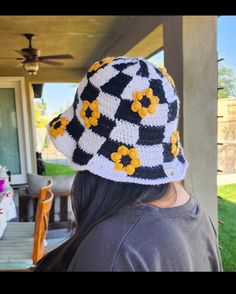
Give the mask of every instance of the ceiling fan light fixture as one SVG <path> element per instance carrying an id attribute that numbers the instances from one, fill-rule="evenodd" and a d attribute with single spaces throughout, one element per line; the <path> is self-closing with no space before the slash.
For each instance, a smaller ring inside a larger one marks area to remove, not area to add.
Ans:
<path id="1" fill-rule="evenodd" d="M 28 73 L 30 75 L 36 75 L 39 69 L 39 63 L 36 61 L 31 61 L 23 63 L 24 70 L 25 69 Z"/>

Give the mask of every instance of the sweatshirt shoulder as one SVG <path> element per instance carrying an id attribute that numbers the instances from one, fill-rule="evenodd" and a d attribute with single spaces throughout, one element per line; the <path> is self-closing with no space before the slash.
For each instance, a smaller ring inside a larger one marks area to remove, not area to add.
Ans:
<path id="1" fill-rule="evenodd" d="M 116 255 L 123 241 L 142 216 L 142 213 L 139 211 L 131 209 L 126 210 L 122 211 L 111 217 L 101 222 L 94 227 L 86 237 L 80 245 L 75 254 L 69 267 L 69 271 L 111 271 L 113 262 Z"/>

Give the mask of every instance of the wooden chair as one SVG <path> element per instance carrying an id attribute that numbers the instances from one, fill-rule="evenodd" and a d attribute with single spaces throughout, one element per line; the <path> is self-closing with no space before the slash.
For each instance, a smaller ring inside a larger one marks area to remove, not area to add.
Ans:
<path id="1" fill-rule="evenodd" d="M 49 224 L 49 228 L 50 226 L 63 227 L 68 227 L 74 218 L 71 205 L 71 193 L 70 193 L 74 175 L 65 175 L 63 176 L 53 176 L 51 177 L 53 184 L 52 191 L 54 195 L 54 199 L 52 207 L 50 211 Z M 39 187 L 40 183 L 45 183 L 49 180 L 49 176 L 45 176 L 33 174 L 28 174 L 28 181 L 27 185 L 23 186 L 18 189 L 19 209 L 19 220 L 22 222 L 31 222 L 35 220 L 38 199 L 40 190 Z"/>
<path id="2" fill-rule="evenodd" d="M 45 239 L 47 231 L 49 218 L 49 213 L 52 206 L 53 199 L 54 195 L 51 191 L 52 184 L 50 181 L 47 186 L 42 188 L 38 202 L 35 221 L 34 230 L 34 237 L 30 236 L 29 230 L 23 230 L 25 235 L 14 239 L 12 232 L 16 232 L 18 227 L 20 232 L 22 227 L 27 225 L 19 222 L 14 224 L 15 227 L 13 231 L 8 230 L 4 236 L 4 238 L 0 240 L 0 270 L 20 270 L 30 268 L 42 258 L 45 253 Z M 31 226 L 32 231 L 32 223 L 28 225 Z"/>
<path id="3" fill-rule="evenodd" d="M 34 238 L 35 232 L 35 222 L 9 222 L 5 231 L 3 235 L 2 236 L 1 240 L 6 240 L 23 238 Z M 51 191 L 52 187 L 52 185 L 51 181 L 48 181 L 48 185 L 40 189 L 40 193 L 37 197 L 37 199 L 38 203 L 44 199 L 47 192 Z M 36 213 L 35 216 L 34 220 L 36 221 Z"/>
<path id="4" fill-rule="evenodd" d="M 52 207 L 50 211 L 49 220 L 49 227 L 64 228 L 69 228 L 73 220 L 73 213 L 71 209 L 71 195 L 70 191 L 64 192 L 53 192 L 54 196 L 54 199 Z M 39 194 L 23 194 L 21 191 L 21 195 L 19 198 L 19 216 L 20 222 L 32 222 L 33 219 L 35 219 Z"/>
<path id="5" fill-rule="evenodd" d="M 39 196 L 38 202 L 35 221 L 34 243 L 33 250 L 33 264 L 37 263 L 44 255 L 45 253 L 45 244 L 46 236 L 49 220 L 49 213 L 52 206 L 54 196 L 51 190 L 52 184 L 49 180 L 48 186 L 44 187 L 41 191 L 40 198 Z"/>

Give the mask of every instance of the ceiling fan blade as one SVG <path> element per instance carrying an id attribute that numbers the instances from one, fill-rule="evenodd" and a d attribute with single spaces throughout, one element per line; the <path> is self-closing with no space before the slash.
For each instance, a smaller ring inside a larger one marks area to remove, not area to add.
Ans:
<path id="1" fill-rule="evenodd" d="M 71 55 L 65 54 L 67 55 L 58 55 L 44 56 L 39 57 L 39 60 L 52 59 L 71 59 L 75 58 Z"/>
<path id="2" fill-rule="evenodd" d="M 56 66 L 60 66 L 64 64 L 62 63 L 53 61 L 47 60 L 38 60 L 41 62 L 49 65 Z"/>
<path id="3" fill-rule="evenodd" d="M 8 59 L 11 60 L 9 59 L 20 60 L 24 60 L 24 58 L 0 58 L 1 59 Z"/>
<path id="4" fill-rule="evenodd" d="M 29 53 L 25 51 L 15 50 L 16 52 L 27 58 L 30 58 L 28 57 L 32 58 L 32 57 Z"/>

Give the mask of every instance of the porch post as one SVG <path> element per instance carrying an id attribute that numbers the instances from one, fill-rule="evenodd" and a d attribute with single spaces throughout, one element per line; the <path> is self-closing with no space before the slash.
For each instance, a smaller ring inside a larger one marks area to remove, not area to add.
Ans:
<path id="1" fill-rule="evenodd" d="M 201 201 L 217 228 L 217 193 L 216 188 L 217 166 L 217 73 L 216 28 L 217 16 L 165 16 L 163 21 L 164 31 L 164 50 L 165 66 L 170 74 L 174 78 L 181 103 L 181 119 L 179 127 L 186 156 L 190 163 L 185 181 L 185 185 L 187 189 L 201 199 Z"/>

